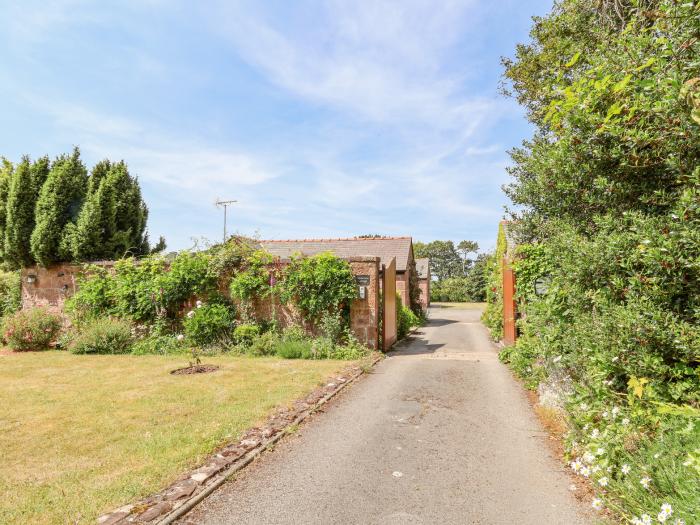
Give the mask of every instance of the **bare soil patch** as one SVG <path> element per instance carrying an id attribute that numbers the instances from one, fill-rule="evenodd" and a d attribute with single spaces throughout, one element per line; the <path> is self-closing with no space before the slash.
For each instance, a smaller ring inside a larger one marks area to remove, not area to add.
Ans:
<path id="1" fill-rule="evenodd" d="M 220 367 L 218 365 L 206 364 L 199 364 L 177 369 L 171 371 L 170 374 L 175 375 L 188 375 L 205 373 L 209 373 L 217 371 Z"/>

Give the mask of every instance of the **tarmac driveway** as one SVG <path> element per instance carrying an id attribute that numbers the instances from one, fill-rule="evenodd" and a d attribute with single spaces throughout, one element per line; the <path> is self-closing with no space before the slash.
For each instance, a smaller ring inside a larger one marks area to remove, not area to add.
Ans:
<path id="1" fill-rule="evenodd" d="M 568 490 L 570 482 L 561 465 L 548 450 L 547 437 L 535 417 L 524 392 L 497 358 L 497 352 L 480 320 L 480 309 L 431 309 L 431 322 L 380 363 L 372 374 L 347 389 L 320 414 L 210 496 L 180 521 L 187 524 L 440 524 L 577 525 L 591 522 Z"/>

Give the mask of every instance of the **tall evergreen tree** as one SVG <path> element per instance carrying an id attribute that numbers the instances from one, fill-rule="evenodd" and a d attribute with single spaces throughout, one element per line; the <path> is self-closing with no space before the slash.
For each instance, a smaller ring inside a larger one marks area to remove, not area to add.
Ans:
<path id="1" fill-rule="evenodd" d="M 0 160 L 0 259 L 4 258 L 4 242 L 6 222 L 6 206 L 9 189 L 9 183 L 13 168 L 13 164 L 3 157 Z"/>
<path id="2" fill-rule="evenodd" d="M 121 162 L 113 164 L 108 175 L 101 184 L 111 186 L 116 196 L 115 207 L 114 233 L 105 239 L 115 257 L 121 257 L 128 253 L 134 255 L 140 255 L 148 253 L 148 247 L 144 245 L 145 233 L 148 211 L 142 198 L 138 180 L 129 174 L 126 163 Z"/>
<path id="3" fill-rule="evenodd" d="M 31 251 L 36 261 L 46 266 L 62 260 L 70 260 L 72 257 L 70 252 L 71 244 L 70 240 L 75 231 L 75 222 L 79 214 L 86 191 L 88 180 L 87 171 L 80 158 L 80 150 L 76 147 L 71 155 L 59 157 L 53 164 L 46 181 L 41 190 L 36 207 L 36 226 L 31 236 Z"/>
<path id="4" fill-rule="evenodd" d="M 35 262 L 31 253 L 30 238 L 35 226 L 35 208 L 40 190 L 48 175 L 49 167 L 48 157 L 41 158 L 31 164 L 29 157 L 25 155 L 10 179 L 6 210 L 6 223 L 4 241 L 5 248 L 4 259 L 11 268 L 19 268 L 31 265 Z"/>
<path id="5" fill-rule="evenodd" d="M 111 162 L 107 159 L 104 159 L 96 164 L 92 169 L 90 174 L 87 193 L 88 196 L 97 192 L 102 181 L 108 174 L 112 166 Z"/>
<path id="6" fill-rule="evenodd" d="M 89 194 L 82 208 L 76 224 L 75 231 L 71 240 L 71 252 L 74 259 L 83 261 L 114 258 L 114 254 L 108 241 L 114 236 L 115 226 L 115 204 L 116 198 L 113 185 L 106 182 L 109 178 L 104 178 L 98 189 Z"/>

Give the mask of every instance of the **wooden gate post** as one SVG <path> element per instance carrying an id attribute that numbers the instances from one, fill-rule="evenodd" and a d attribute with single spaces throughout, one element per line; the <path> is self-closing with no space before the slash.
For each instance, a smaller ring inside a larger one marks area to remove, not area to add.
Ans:
<path id="1" fill-rule="evenodd" d="M 515 274 L 508 260 L 505 256 L 502 261 L 503 291 L 503 342 L 507 345 L 511 345 L 515 343 L 517 337 L 516 324 L 515 280 Z"/>
<path id="2" fill-rule="evenodd" d="M 382 339 L 382 348 L 384 352 L 388 351 L 397 339 L 397 315 L 396 292 L 396 262 L 394 257 L 388 266 L 382 265 L 382 280 L 383 278 L 382 288 L 383 292 L 382 297 L 383 302 Z"/>

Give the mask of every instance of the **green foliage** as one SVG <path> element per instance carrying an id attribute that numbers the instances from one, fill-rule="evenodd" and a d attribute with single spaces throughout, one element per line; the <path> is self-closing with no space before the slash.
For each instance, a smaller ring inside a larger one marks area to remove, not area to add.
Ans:
<path id="1" fill-rule="evenodd" d="M 515 266 L 522 335 L 515 347 L 504 350 L 501 355 L 531 387 L 565 377 L 570 384 L 565 401 L 572 427 L 566 444 L 580 474 L 580 458 L 587 456 L 588 474 L 599 484 L 605 475 L 605 491 L 600 494 L 609 509 L 629 522 L 644 513 L 656 517 L 662 503 L 672 504 L 675 517 L 689 522 L 700 513 L 698 474 L 692 467 L 700 442 L 695 414 L 700 403 L 700 155 L 700 79 L 699 4 L 666 0 L 624 2 L 565 0 L 556 4 L 551 14 L 534 22 L 531 44 L 519 46 L 514 61 L 506 60 L 506 76 L 537 129 L 535 137 L 513 152 L 512 181 L 506 191 L 520 211 L 516 215 L 519 240 L 528 244 L 517 249 Z M 551 275 L 549 290 L 542 298 L 534 296 L 533 281 L 541 275 Z M 648 488 L 639 483 L 648 477 Z"/>
<path id="2" fill-rule="evenodd" d="M 12 163 L 3 157 L 0 157 L 0 258 L 4 258 L 4 244 L 6 224 L 7 208 L 6 210 L 10 181 L 12 177 L 13 167 Z"/>
<path id="3" fill-rule="evenodd" d="M 8 272 L 0 271 L 0 317 L 4 317 L 17 311 L 21 305 L 21 279 L 18 271 Z"/>
<path id="4" fill-rule="evenodd" d="M 283 301 L 294 304 L 299 310 L 306 320 L 316 323 L 320 320 L 323 314 L 339 312 L 344 309 L 348 309 L 352 300 L 356 298 L 357 292 L 355 280 L 349 264 L 330 253 L 322 253 L 314 256 L 295 258 L 288 266 L 285 271 L 284 280 L 281 284 L 281 297 Z"/>
<path id="5" fill-rule="evenodd" d="M 230 307 L 222 304 L 208 304 L 198 303 L 197 307 L 187 313 L 183 322 L 184 331 L 188 341 L 195 345 L 206 346 L 213 344 L 220 340 L 230 333 L 233 329 L 234 323 L 234 314 Z"/>
<path id="6" fill-rule="evenodd" d="M 260 326 L 253 324 L 241 324 L 236 326 L 233 332 L 233 337 L 235 344 L 245 347 L 250 347 L 255 339 L 262 333 Z"/>
<path id="7" fill-rule="evenodd" d="M 6 204 L 6 221 L 4 241 L 4 260 L 13 269 L 29 266 L 35 262 L 31 253 L 30 238 L 35 226 L 35 208 L 39 193 L 49 173 L 49 157 L 43 157 L 32 164 L 26 155 L 17 166 L 10 179 L 9 187 Z"/>
<path id="8" fill-rule="evenodd" d="M 136 340 L 132 345 L 131 353 L 134 355 L 174 355 L 183 354 L 189 350 L 174 334 L 152 334 L 143 338 Z"/>
<path id="9" fill-rule="evenodd" d="M 97 318 L 83 325 L 77 334 L 72 340 L 69 346 L 69 350 L 75 354 L 124 354 L 130 352 L 133 340 L 132 331 L 132 326 L 128 321 L 112 318 Z"/>
<path id="10" fill-rule="evenodd" d="M 24 351 L 45 350 L 49 348 L 50 343 L 54 341 L 62 325 L 61 318 L 57 315 L 43 308 L 32 308 L 19 311 L 5 318 L 3 324 L 3 336 L 10 349 L 17 351 Z"/>
<path id="11" fill-rule="evenodd" d="M 61 261 L 70 260 L 70 240 L 84 198 L 88 180 L 87 172 L 80 158 L 79 150 L 75 148 L 72 155 L 59 157 L 52 165 L 50 171 L 37 200 L 35 215 L 36 225 L 30 239 L 31 252 L 35 260 L 46 266 Z"/>
<path id="12" fill-rule="evenodd" d="M 499 224 L 496 248 L 495 252 L 486 260 L 484 272 L 486 277 L 486 296 L 487 306 L 482 316 L 482 320 L 489 330 L 493 339 L 497 341 L 503 338 L 503 281 L 502 266 L 507 247 L 503 226 Z"/>
<path id="13" fill-rule="evenodd" d="M 397 318 L 397 338 L 400 340 L 404 338 L 409 333 L 412 328 L 422 325 L 421 319 L 409 308 L 403 305 L 400 295 L 397 292 L 396 296 Z"/>
<path id="14" fill-rule="evenodd" d="M 253 299 L 261 299 L 269 295 L 272 289 L 271 282 L 271 278 L 272 272 L 270 266 L 273 261 L 273 257 L 268 253 L 262 250 L 256 250 L 245 254 L 241 259 L 238 266 L 238 270 L 232 278 L 230 284 L 230 289 L 231 297 L 239 301 L 243 316 L 248 320 L 254 318 L 254 314 Z"/>
<path id="15" fill-rule="evenodd" d="M 415 258 L 429 258 L 431 274 L 435 276 L 441 281 L 448 278 L 464 276 L 464 263 L 452 241 L 446 241 L 437 240 L 427 243 L 418 242 L 414 243 L 414 252 Z"/>
<path id="16" fill-rule="evenodd" d="M 94 266 L 87 266 L 84 275 L 78 280 L 78 290 L 67 302 L 66 307 L 74 318 L 79 319 L 109 315 L 125 318 L 139 323 L 152 323 L 159 319 L 175 319 L 186 301 L 196 296 L 205 299 L 216 296 L 216 278 L 210 270 L 207 255 L 202 253 L 181 252 L 169 265 L 166 260 L 158 256 L 150 256 L 137 261 L 132 258 L 116 261 L 113 273 Z"/>

